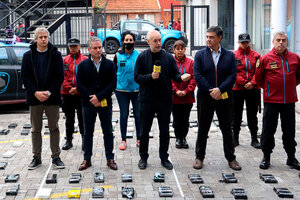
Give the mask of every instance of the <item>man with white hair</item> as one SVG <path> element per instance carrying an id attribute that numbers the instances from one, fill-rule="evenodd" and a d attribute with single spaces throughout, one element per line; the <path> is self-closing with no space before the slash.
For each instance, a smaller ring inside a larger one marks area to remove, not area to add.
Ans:
<path id="1" fill-rule="evenodd" d="M 262 169 L 268 169 L 270 166 L 270 155 L 275 145 L 274 135 L 276 131 L 278 123 L 278 117 L 280 113 L 282 133 L 283 146 L 287 154 L 287 160 L 286 164 L 292 168 L 300 170 L 300 164 L 295 157 L 296 147 L 297 144 L 295 140 L 295 104 L 298 100 L 297 98 L 296 87 L 300 82 L 300 59 L 298 55 L 287 50 L 288 39 L 285 32 L 278 32 L 274 34 L 272 42 L 274 46 L 272 50 L 256 62 L 256 73 L 255 75 L 256 81 L 263 89 L 264 104 L 263 123 L 261 141 L 261 146 L 264 156 L 259 166 Z"/>
<path id="2" fill-rule="evenodd" d="M 22 62 L 21 75 L 23 83 L 27 91 L 27 95 L 26 99 L 30 110 L 30 116 L 32 127 L 32 141 L 33 159 L 27 169 L 31 170 L 35 169 L 41 165 L 42 141 L 41 133 L 43 122 L 42 123 L 44 111 L 48 119 L 48 125 L 50 132 L 50 146 L 52 153 L 52 163 L 59 169 L 65 168 L 64 164 L 59 157 L 60 153 L 59 141 L 60 135 L 58 124 L 59 116 L 59 105 L 61 102 L 61 98 L 60 91 L 62 83 L 64 79 L 64 73 L 63 62 L 61 54 L 49 41 L 49 33 L 47 29 L 43 27 L 40 27 L 35 30 L 35 43 L 30 46 L 30 50 L 24 54 Z"/>
<path id="3" fill-rule="evenodd" d="M 148 152 L 149 138 L 149 134 L 155 114 L 157 114 L 157 116 L 159 127 L 159 133 L 160 141 L 159 154 L 162 166 L 169 170 L 173 169 L 172 163 L 168 160 L 169 134 L 169 128 L 172 100 L 172 84 L 171 79 L 176 82 L 187 81 L 191 78 L 191 74 L 180 74 L 175 61 L 172 55 L 161 49 L 161 36 L 159 32 L 155 30 L 150 30 L 147 35 L 147 43 L 149 44 L 150 48 L 141 53 L 138 57 L 136 61 L 134 76 L 135 81 L 140 84 L 139 103 L 140 101 L 141 136 L 139 153 L 141 158 L 138 164 L 139 169 L 146 169 L 147 165 L 147 160 L 149 156 Z"/>

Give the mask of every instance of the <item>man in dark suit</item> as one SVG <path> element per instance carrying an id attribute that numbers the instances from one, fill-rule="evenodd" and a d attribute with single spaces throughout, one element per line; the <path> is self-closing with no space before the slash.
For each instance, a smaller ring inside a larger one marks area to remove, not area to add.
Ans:
<path id="1" fill-rule="evenodd" d="M 161 49 L 161 36 L 159 32 L 154 30 L 148 32 L 147 37 L 147 41 L 150 47 L 139 55 L 136 62 L 134 77 L 135 81 L 140 84 L 139 99 L 140 104 L 141 132 L 141 137 L 139 153 L 141 158 L 138 165 L 139 169 L 145 169 L 147 166 L 149 138 L 149 134 L 155 114 L 157 114 L 157 116 L 159 127 L 160 141 L 159 154 L 162 166 L 169 170 L 173 169 L 172 163 L 168 160 L 169 134 L 169 128 L 172 100 L 172 84 L 171 79 L 177 82 L 186 81 L 190 80 L 190 74 L 185 74 L 181 75 L 178 69 L 175 61 L 172 55 Z"/>
<path id="2" fill-rule="evenodd" d="M 231 129 L 232 96 L 232 88 L 236 78 L 236 63 L 234 55 L 232 52 L 225 49 L 220 45 L 223 35 L 223 31 L 221 27 L 217 26 L 210 26 L 206 33 L 206 39 L 207 47 L 197 52 L 194 61 L 194 75 L 198 88 L 197 97 L 198 119 L 199 124 L 197 141 L 196 142 L 196 158 L 193 165 L 194 169 L 201 169 L 203 166 L 203 161 L 205 157 L 205 152 L 207 143 L 208 133 L 210 128 L 214 113 L 216 111 L 223 137 L 223 147 L 226 158 L 230 167 L 235 170 L 241 170 L 240 164 L 236 161 L 234 153 L 233 139 Z"/>
<path id="3" fill-rule="evenodd" d="M 106 159 L 107 159 L 107 165 L 110 169 L 117 170 L 117 165 L 114 160 L 113 147 L 112 120 L 112 100 L 111 96 L 116 87 L 116 75 L 114 63 L 106 58 L 102 53 L 102 41 L 96 37 L 91 37 L 88 41 L 89 58 L 81 62 L 78 67 L 77 76 L 77 90 L 81 93 L 82 101 L 84 128 L 83 146 L 84 148 L 84 160 L 78 170 L 84 170 L 91 166 L 91 160 L 93 144 L 93 137 L 95 122 L 98 113 L 101 122 L 101 126 L 103 133 L 104 142 Z"/>

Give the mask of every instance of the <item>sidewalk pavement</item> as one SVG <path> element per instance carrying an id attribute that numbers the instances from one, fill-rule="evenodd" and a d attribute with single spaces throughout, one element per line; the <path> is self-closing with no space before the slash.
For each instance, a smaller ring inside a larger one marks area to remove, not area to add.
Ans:
<path id="1" fill-rule="evenodd" d="M 157 121 L 155 119 L 152 127 L 154 135 L 153 139 L 150 138 L 148 167 L 145 171 L 138 168 L 139 155 L 134 132 L 133 138 L 127 140 L 128 146 L 124 152 L 118 149 L 121 140 L 119 122 L 114 132 L 115 137 L 114 146 L 115 158 L 119 168 L 117 171 L 110 170 L 106 165 L 103 140 L 103 136 L 100 129 L 100 123 L 98 119 L 95 128 L 92 165 L 89 169 L 80 172 L 83 177 L 79 184 L 69 184 L 69 178 L 72 172 L 79 172 L 78 168 L 83 159 L 83 154 L 81 150 L 81 134 L 74 134 L 73 146 L 70 150 L 61 152 L 61 157 L 67 168 L 58 170 L 51 167 L 51 153 L 49 143 L 49 135 L 43 135 L 42 160 L 42 166 L 32 171 L 26 169 L 32 159 L 31 138 L 30 134 L 26 136 L 20 135 L 23 125 L 30 122 L 28 112 L 16 114 L 4 114 L 0 113 L 0 129 L 5 128 L 12 122 L 19 123 L 15 129 L 10 129 L 9 135 L 0 135 L 0 161 L 9 162 L 5 170 L 0 170 L 0 199 L 33 199 L 40 188 L 52 188 L 51 194 L 53 199 L 68 199 L 68 191 L 73 188 L 81 188 L 81 199 L 92 199 L 92 186 L 105 186 L 104 199 L 122 199 L 121 190 L 122 186 L 133 186 L 135 190 L 135 199 L 146 200 L 160 199 L 157 188 L 162 185 L 169 186 L 173 189 L 174 195 L 172 199 L 183 199 L 194 200 L 203 199 L 198 188 L 202 185 L 209 185 L 215 193 L 215 199 L 234 199 L 230 191 L 234 188 L 244 188 L 249 199 L 257 200 L 270 199 L 281 199 L 273 192 L 273 187 L 287 187 L 294 195 L 294 199 L 300 199 L 300 184 L 299 171 L 289 168 L 286 164 L 286 155 L 282 146 L 280 122 L 275 136 L 276 146 L 271 157 L 271 166 L 269 170 L 263 171 L 258 166 L 262 157 L 262 152 L 250 146 L 251 139 L 247 127 L 242 127 L 240 135 L 240 144 L 235 151 L 238 160 L 242 167 L 242 171 L 234 171 L 230 169 L 223 153 L 222 138 L 220 130 L 209 133 L 206 155 L 203 169 L 197 170 L 192 168 L 195 155 L 195 143 L 197 135 L 193 128 L 190 129 L 187 139 L 190 146 L 190 149 L 175 149 L 175 139 L 171 137 L 169 149 L 170 159 L 174 165 L 174 170 L 169 171 L 161 166 L 158 151 L 159 138 Z M 16 183 L 20 185 L 18 196 L 5 196 L 6 190 L 15 183 L 4 183 L 5 176 L 12 174 L 20 174 L 20 180 Z M 223 173 L 234 173 L 239 183 L 229 184 L 218 182 Z M 272 173 L 279 182 L 276 184 L 265 184 L 259 177 L 259 173 Z M 204 180 L 204 184 L 192 184 L 187 177 L 192 173 L 199 173 Z M 93 183 L 93 172 L 101 170 L 105 178 L 105 183 Z M 57 184 L 45 184 L 45 178 L 49 172 L 58 174 Z M 61 112 L 59 123 L 61 134 L 60 147 L 65 142 L 64 137 L 65 130 L 63 114 Z M 165 172 L 166 179 L 164 183 L 154 183 L 153 178 L 155 172 Z M 122 183 L 121 178 L 122 173 L 132 173 L 133 183 Z M 119 119 L 119 109 L 115 96 L 113 102 L 113 118 Z M 300 117 L 297 113 L 297 127 L 296 142 L 300 143 Z M 17 152 L 12 158 L 3 158 L 2 154 L 9 150 Z M 197 120 L 196 108 L 194 104 L 190 119 Z M 19 147 L 13 147 L 14 141 L 20 141 L 24 144 Z M 262 113 L 258 117 L 260 131 L 262 123 Z M 300 154 L 297 150 L 296 157 L 300 160 Z"/>

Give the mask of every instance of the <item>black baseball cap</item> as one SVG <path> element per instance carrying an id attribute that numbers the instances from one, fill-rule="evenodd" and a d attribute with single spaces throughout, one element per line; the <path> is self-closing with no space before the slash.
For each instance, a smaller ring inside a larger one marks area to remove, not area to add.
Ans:
<path id="1" fill-rule="evenodd" d="M 251 41 L 250 36 L 248 33 L 243 33 L 239 35 L 238 38 L 238 42 L 250 42 Z"/>
<path id="2" fill-rule="evenodd" d="M 80 40 L 74 37 L 72 39 L 71 37 L 68 41 L 68 46 L 75 46 L 80 45 Z"/>

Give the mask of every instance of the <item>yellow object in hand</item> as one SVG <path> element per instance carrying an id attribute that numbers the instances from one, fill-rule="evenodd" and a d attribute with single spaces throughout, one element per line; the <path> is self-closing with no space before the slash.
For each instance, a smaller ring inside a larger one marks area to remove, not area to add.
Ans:
<path id="1" fill-rule="evenodd" d="M 101 99 L 100 105 L 101 103 L 101 107 L 106 107 L 107 105 L 107 101 L 108 100 L 104 99 L 102 101 Z"/>
<path id="2" fill-rule="evenodd" d="M 161 71 L 161 66 L 154 65 L 153 68 L 153 72 L 157 72 L 160 73 Z"/>
<path id="3" fill-rule="evenodd" d="M 222 95 L 222 99 L 227 99 L 228 98 L 228 94 L 229 93 L 225 92 L 220 95 Z"/>

